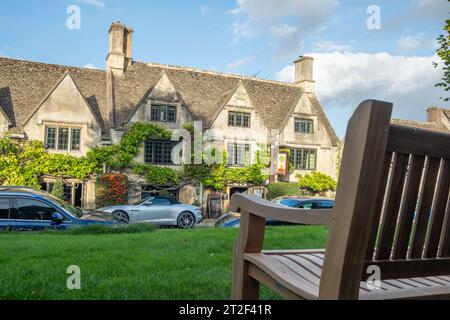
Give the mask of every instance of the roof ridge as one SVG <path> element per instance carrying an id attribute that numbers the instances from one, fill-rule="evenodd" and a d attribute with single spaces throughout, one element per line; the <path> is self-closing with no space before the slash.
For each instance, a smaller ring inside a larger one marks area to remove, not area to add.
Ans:
<path id="1" fill-rule="evenodd" d="M 221 76 L 231 78 L 261 82 L 279 85 L 285 85 L 298 88 L 295 84 L 291 83 L 273 80 L 257 78 L 255 77 L 241 75 L 216 71 L 207 70 L 199 68 L 181 66 L 177 65 L 165 64 L 150 62 L 150 63 L 134 61 L 133 63 L 142 64 L 152 67 L 158 67 L 175 70 L 187 71 L 205 74 Z"/>
<path id="2" fill-rule="evenodd" d="M 10 60 L 20 62 L 42 65 L 52 66 L 64 68 L 76 69 L 85 71 L 85 70 L 97 72 L 105 72 L 105 70 L 103 69 L 90 68 L 74 66 L 70 65 L 66 65 L 54 63 L 39 62 L 37 61 L 28 60 L 15 58 L 5 57 L 0 57 L 0 60 Z"/>

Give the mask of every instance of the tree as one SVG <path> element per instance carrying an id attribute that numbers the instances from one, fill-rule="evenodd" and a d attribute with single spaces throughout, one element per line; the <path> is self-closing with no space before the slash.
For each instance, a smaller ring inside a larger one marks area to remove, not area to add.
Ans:
<path id="1" fill-rule="evenodd" d="M 437 55 L 441 58 L 443 66 L 444 75 L 441 82 L 435 85 L 438 87 L 442 87 L 446 92 L 450 91 L 450 19 L 446 19 L 444 27 L 444 34 L 442 34 L 436 39 L 440 45 L 440 47 L 437 51 Z M 446 101 L 450 101 L 450 96 L 440 98 Z M 436 69 L 441 63 L 434 62 L 433 64 Z"/>
<path id="2" fill-rule="evenodd" d="M 62 200 L 65 200 L 64 186 L 64 182 L 60 179 L 54 182 L 51 192 L 52 195 Z"/>
<path id="3" fill-rule="evenodd" d="M 306 190 L 315 194 L 323 193 L 329 191 L 335 191 L 337 186 L 337 182 L 329 176 L 323 173 L 319 172 L 312 172 L 311 174 L 301 175 L 298 174 L 297 177 L 299 179 L 299 183 L 300 189 Z"/>

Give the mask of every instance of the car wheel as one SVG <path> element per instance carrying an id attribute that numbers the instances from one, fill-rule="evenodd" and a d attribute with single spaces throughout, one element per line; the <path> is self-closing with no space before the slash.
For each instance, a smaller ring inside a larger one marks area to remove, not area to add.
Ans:
<path id="1" fill-rule="evenodd" d="M 130 219 L 129 218 L 128 214 L 126 212 L 122 211 L 115 211 L 114 210 L 113 215 L 115 215 L 120 219 L 122 219 L 128 223 Z"/>
<path id="2" fill-rule="evenodd" d="M 195 223 L 195 218 L 193 214 L 189 212 L 184 212 L 180 214 L 177 220 L 177 224 L 178 228 L 183 229 L 189 229 L 194 227 Z"/>

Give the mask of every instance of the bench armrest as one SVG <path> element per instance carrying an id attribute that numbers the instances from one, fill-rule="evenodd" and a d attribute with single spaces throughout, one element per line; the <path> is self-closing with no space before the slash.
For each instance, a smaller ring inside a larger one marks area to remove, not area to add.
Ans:
<path id="1" fill-rule="evenodd" d="M 232 196 L 230 207 L 231 211 L 240 211 L 244 214 L 247 213 L 255 215 L 262 218 L 268 219 L 268 218 L 289 223 L 311 225 L 322 225 L 326 226 L 330 225 L 332 210 L 328 209 L 312 210 L 292 208 L 284 207 L 253 195 L 245 194 L 236 194 Z"/>

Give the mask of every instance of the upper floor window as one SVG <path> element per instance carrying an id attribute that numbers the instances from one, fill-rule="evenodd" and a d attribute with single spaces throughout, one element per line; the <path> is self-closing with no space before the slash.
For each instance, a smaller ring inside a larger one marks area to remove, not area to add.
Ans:
<path id="1" fill-rule="evenodd" d="M 172 158 L 172 150 L 179 142 L 172 141 L 168 140 L 158 140 L 150 139 L 145 142 L 144 151 L 144 159 L 145 163 L 159 165 L 173 165 Z"/>
<path id="2" fill-rule="evenodd" d="M 233 127 L 239 127 L 250 128 L 250 124 L 251 114 L 249 113 L 238 112 L 234 112 L 230 111 L 228 115 L 228 126 Z"/>
<path id="3" fill-rule="evenodd" d="M 230 166 L 239 166 L 241 167 L 250 165 L 250 145 L 248 144 L 229 143 L 227 147 L 227 164 Z"/>
<path id="4" fill-rule="evenodd" d="M 290 161 L 294 167 L 295 170 L 316 170 L 317 156 L 317 150 L 313 149 L 304 149 L 292 148 L 290 154 Z"/>
<path id="5" fill-rule="evenodd" d="M 174 106 L 160 105 L 152 105 L 151 110 L 151 119 L 152 121 L 163 122 L 176 122 L 176 107 Z"/>
<path id="6" fill-rule="evenodd" d="M 295 132 L 300 133 L 306 133 L 310 134 L 314 133 L 314 121 L 310 119 L 295 118 Z"/>
<path id="7" fill-rule="evenodd" d="M 73 128 L 61 126 L 48 126 L 45 130 L 45 143 L 46 149 L 50 150 L 67 151 L 79 151 L 81 142 L 81 128 Z"/>

